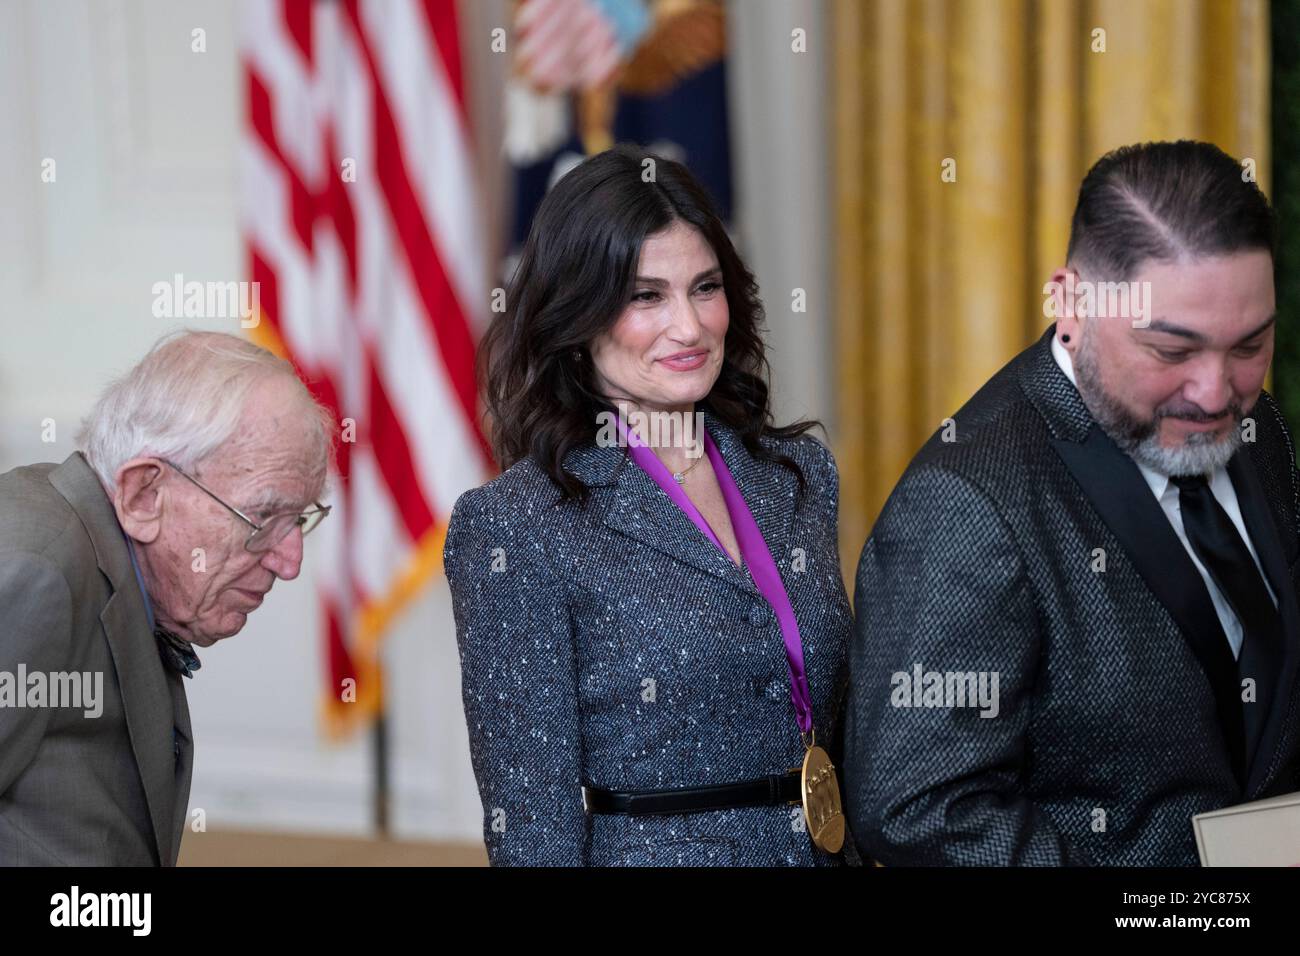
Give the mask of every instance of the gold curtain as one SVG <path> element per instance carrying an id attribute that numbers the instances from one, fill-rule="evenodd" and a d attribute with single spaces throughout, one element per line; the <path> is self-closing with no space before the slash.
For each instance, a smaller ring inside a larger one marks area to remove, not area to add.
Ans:
<path id="1" fill-rule="evenodd" d="M 841 473 L 841 538 L 845 573 L 851 580 L 865 536 L 911 456 L 990 376 L 1045 330 L 1042 287 L 1064 256 L 1077 188 L 1087 168 L 1107 150 L 1136 141 L 1189 138 L 1213 141 L 1233 156 L 1255 159 L 1258 181 L 1267 192 L 1269 159 L 1269 13 L 1267 0 L 833 0 L 836 250 L 836 451 Z M 951 161 L 955 182 L 943 181 L 945 159 Z"/>

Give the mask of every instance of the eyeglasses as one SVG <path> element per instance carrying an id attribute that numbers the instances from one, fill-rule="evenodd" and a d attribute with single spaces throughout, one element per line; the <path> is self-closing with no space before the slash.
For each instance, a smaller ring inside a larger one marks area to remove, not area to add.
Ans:
<path id="1" fill-rule="evenodd" d="M 259 525 L 239 510 L 226 502 L 178 466 L 165 459 L 161 460 L 253 529 L 245 542 L 245 549 L 254 553 L 264 553 L 273 549 L 296 527 L 301 529 L 303 537 L 313 531 L 331 511 L 331 507 L 314 501 L 315 508 L 302 512 L 289 512 L 272 515 Z"/>

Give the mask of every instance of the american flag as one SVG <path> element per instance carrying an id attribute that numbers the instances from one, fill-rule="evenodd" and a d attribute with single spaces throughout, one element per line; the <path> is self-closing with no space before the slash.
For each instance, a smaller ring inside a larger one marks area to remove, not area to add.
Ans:
<path id="1" fill-rule="evenodd" d="M 608 81 L 616 71 L 626 51 L 619 42 L 615 24 L 598 0 L 523 0 L 517 9 L 514 24 L 517 43 L 516 65 L 520 73 L 537 89 L 543 91 L 563 91 L 592 88 Z"/>
<path id="2" fill-rule="evenodd" d="M 458 494 L 490 478 L 491 456 L 479 426 L 474 373 L 475 342 L 491 303 L 467 115 L 454 0 L 245 0 L 240 11 L 240 50 L 246 89 L 246 121 L 240 149 L 243 236 L 263 312 L 253 338 L 291 360 L 322 402 L 335 412 L 341 431 L 333 516 L 311 541 L 318 572 L 328 684 L 324 695 L 326 727 L 341 733 L 377 711 L 382 701 L 378 646 L 394 615 L 438 572 L 446 522 Z"/>

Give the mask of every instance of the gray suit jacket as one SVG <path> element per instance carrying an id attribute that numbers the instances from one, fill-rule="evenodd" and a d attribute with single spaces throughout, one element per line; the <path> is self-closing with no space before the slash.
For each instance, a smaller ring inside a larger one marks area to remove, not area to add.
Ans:
<path id="1" fill-rule="evenodd" d="M 1196 865 L 1191 817 L 1197 813 L 1300 788 L 1300 690 L 1295 679 L 1300 658 L 1300 520 L 1294 447 L 1274 401 L 1265 393 L 1253 411 L 1257 436 L 1228 466 L 1248 529 L 1281 607 L 1286 636 L 1285 658 L 1279 672 L 1260 676 L 1259 703 L 1242 705 L 1237 667 L 1202 580 L 1136 466 L 1093 422 L 1079 394 L 1051 357 L 1051 330 L 1002 370 L 955 415 L 956 441 L 934 436 L 917 455 L 890 497 L 861 555 L 855 599 L 857 628 L 851 656 L 852 686 L 846 721 L 847 805 L 854 833 L 867 852 L 886 864 L 1047 864 Z M 982 717 L 978 708 L 948 706 L 946 674 L 998 674 L 998 716 Z M 923 673 L 945 674 L 944 706 L 920 706 L 894 674 L 914 675 L 918 664 Z"/>
<path id="2" fill-rule="evenodd" d="M 713 545 L 622 449 L 592 444 L 572 450 L 564 466 L 593 489 L 587 507 L 559 500 L 558 490 L 532 460 L 523 460 L 494 481 L 459 498 L 450 523 L 444 557 L 453 597 L 473 766 L 483 804 L 485 842 L 493 865 L 827 865 L 842 862 L 813 850 L 797 807 L 779 806 L 660 816 L 585 815 L 580 789 L 583 784 L 617 790 L 671 789 L 752 779 L 798 766 L 803 758 L 779 624 L 748 575 Z M 836 549 L 838 479 L 832 455 L 814 438 L 769 442 L 799 463 L 809 484 L 802 498 L 788 468 L 751 457 L 736 434 L 708 414 L 705 421 L 776 560 L 801 629 L 819 744 L 837 737 L 851 619 Z"/>
<path id="3" fill-rule="evenodd" d="M 125 540 L 108 497 L 85 459 L 77 452 L 60 464 L 36 464 L 0 474 L 0 648 L 0 672 L 77 672 L 102 673 L 103 712 L 88 718 L 82 708 L 0 708 L 0 865 L 175 865 L 186 816 L 192 764 L 191 729 L 182 678 L 163 667 Z"/>

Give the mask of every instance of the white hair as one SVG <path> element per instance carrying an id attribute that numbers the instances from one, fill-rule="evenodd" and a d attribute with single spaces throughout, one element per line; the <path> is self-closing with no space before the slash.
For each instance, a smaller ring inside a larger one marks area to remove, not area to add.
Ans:
<path id="1" fill-rule="evenodd" d="M 331 414 L 318 403 L 298 378 L 291 363 L 240 337 L 224 333 L 184 330 L 163 336 L 134 368 L 105 388 L 77 436 L 77 444 L 107 490 L 114 491 L 116 473 L 122 464 L 140 455 L 165 458 L 188 471 L 227 442 L 235 434 L 250 391 L 258 383 L 277 376 L 294 382 L 303 400 L 304 428 L 312 455 L 313 469 L 323 484 L 333 443 L 334 425 Z"/>

